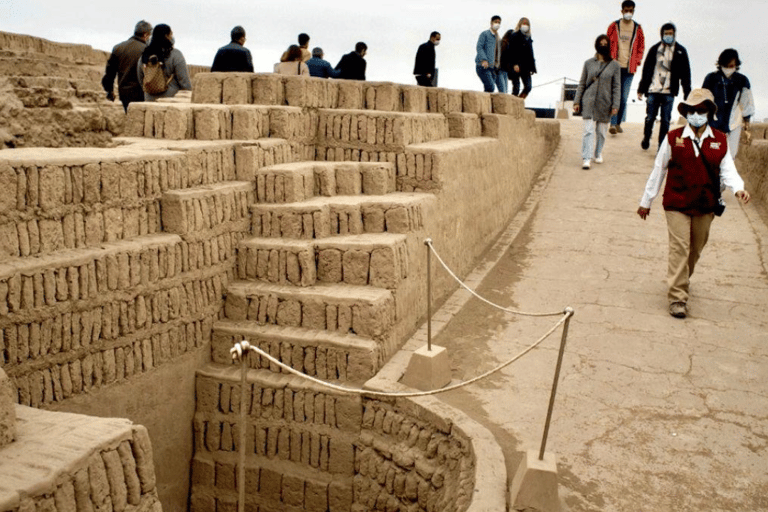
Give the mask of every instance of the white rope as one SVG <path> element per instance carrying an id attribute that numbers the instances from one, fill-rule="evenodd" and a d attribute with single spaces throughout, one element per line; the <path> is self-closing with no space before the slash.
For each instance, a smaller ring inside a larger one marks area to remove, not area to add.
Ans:
<path id="1" fill-rule="evenodd" d="M 428 246 L 431 251 L 435 256 L 443 267 L 456 282 L 462 287 L 468 291 L 474 296 L 483 302 L 502 311 L 523 316 L 538 317 L 556 316 L 561 315 L 565 312 L 562 311 L 546 313 L 533 313 L 510 309 L 503 307 L 488 300 L 478 294 L 459 279 L 444 262 L 433 246 L 431 240 L 427 239 L 424 243 Z"/>
<path id="2" fill-rule="evenodd" d="M 511 359 L 491 370 L 469 380 L 436 390 L 417 392 L 384 392 L 372 391 L 359 388 L 349 388 L 315 378 L 297 370 L 283 363 L 258 347 L 251 345 L 245 340 L 236 344 L 230 351 L 233 360 L 237 360 L 249 350 L 253 351 L 288 372 L 320 385 L 340 392 L 361 395 L 385 397 L 416 397 L 433 395 L 450 391 L 470 385 L 495 373 L 515 362 L 542 343 L 546 339 L 574 313 L 569 307 L 563 314 L 562 318 L 540 338 Z"/>

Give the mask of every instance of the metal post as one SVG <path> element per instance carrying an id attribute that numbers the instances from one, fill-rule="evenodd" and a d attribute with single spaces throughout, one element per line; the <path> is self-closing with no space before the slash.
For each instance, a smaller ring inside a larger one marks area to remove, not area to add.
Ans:
<path id="1" fill-rule="evenodd" d="M 427 238 L 424 243 L 427 249 L 427 320 L 428 349 L 428 351 L 431 351 L 431 340 L 432 336 L 431 321 L 431 273 L 431 239 Z"/>
<path id="2" fill-rule="evenodd" d="M 240 401 L 239 436 L 239 462 L 238 485 L 239 498 L 238 501 L 238 512 L 245 512 L 245 472 L 246 450 L 247 409 L 246 404 L 246 392 L 248 365 L 248 351 L 246 348 L 241 355 L 241 375 L 240 384 L 241 388 Z"/>
<path id="3" fill-rule="evenodd" d="M 539 456 L 539 460 L 543 460 L 546 446 L 549 429 L 554 405 L 564 352 L 567 339 L 569 324 L 574 312 L 572 308 L 569 307 L 564 311 L 567 316 L 563 325 L 563 330 L 556 368 L 548 409 Z"/>

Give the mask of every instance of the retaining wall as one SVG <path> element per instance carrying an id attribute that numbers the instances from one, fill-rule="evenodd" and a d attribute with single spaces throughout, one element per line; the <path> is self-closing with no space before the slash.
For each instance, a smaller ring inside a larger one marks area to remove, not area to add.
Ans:
<path id="1" fill-rule="evenodd" d="M 756 123 L 751 125 L 750 130 L 752 138 L 751 144 L 741 143 L 736 162 L 739 172 L 745 182 L 747 189 L 754 198 L 763 204 L 768 204 L 768 124 Z"/>

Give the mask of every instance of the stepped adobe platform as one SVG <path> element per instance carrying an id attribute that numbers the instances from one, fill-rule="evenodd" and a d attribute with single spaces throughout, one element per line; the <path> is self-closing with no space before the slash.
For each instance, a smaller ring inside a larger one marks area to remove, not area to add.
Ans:
<path id="1" fill-rule="evenodd" d="M 475 497 L 478 443 L 462 419 L 448 418 L 432 401 L 376 400 L 334 392 L 286 373 L 264 359 L 250 358 L 248 404 L 239 403 L 239 377 L 227 354 L 233 343 L 245 338 L 288 365 L 314 377 L 358 387 L 376 375 L 423 319 L 425 312 L 425 238 L 430 237 L 453 269 L 464 275 L 519 208 L 558 143 L 559 124 L 535 119 L 520 100 L 508 95 L 258 74 L 198 73 L 194 79 L 193 103 L 132 103 L 125 121 L 125 134 L 114 148 L 18 149 L 0 151 L 0 181 L 7 192 L 0 201 L 0 363 L 12 381 L 16 402 L 36 408 L 124 417 L 146 426 L 154 448 L 158 495 L 166 510 L 229 510 L 236 506 L 237 412 L 248 406 L 247 506 L 253 510 L 466 510 Z M 434 295 L 440 301 L 454 286 L 443 273 L 433 274 Z"/>

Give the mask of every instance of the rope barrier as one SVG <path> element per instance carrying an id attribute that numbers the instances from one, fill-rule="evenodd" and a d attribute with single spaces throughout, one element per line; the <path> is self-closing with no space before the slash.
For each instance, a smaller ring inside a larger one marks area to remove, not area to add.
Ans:
<path id="1" fill-rule="evenodd" d="M 532 87 L 532 88 L 536 88 L 558 83 L 565 80 L 571 81 L 577 83 L 580 81 L 576 80 L 566 77 L 562 77 L 542 84 L 538 84 Z"/>
<path id="2" fill-rule="evenodd" d="M 518 360 L 538 346 L 574 314 L 572 308 L 567 308 L 562 314 L 562 318 L 542 336 L 532 344 L 510 359 L 493 369 L 466 381 L 435 390 L 415 392 L 383 392 L 367 390 L 360 388 L 351 388 L 335 384 L 310 376 L 283 363 L 268 353 L 244 340 L 236 344 L 230 351 L 234 362 L 245 355 L 249 350 L 255 352 L 286 371 L 317 384 L 339 392 L 377 397 L 398 397 L 402 398 L 428 396 L 451 391 L 467 386 L 494 374 Z"/>
<path id="3" fill-rule="evenodd" d="M 515 310 L 503 307 L 488 300 L 478 294 L 459 279 L 451 270 L 442 259 L 433 246 L 431 240 L 427 239 L 425 243 L 451 277 L 462 287 L 483 302 L 502 311 L 523 316 L 538 317 L 557 316 L 563 314 L 563 311 L 544 313 L 532 313 Z"/>

